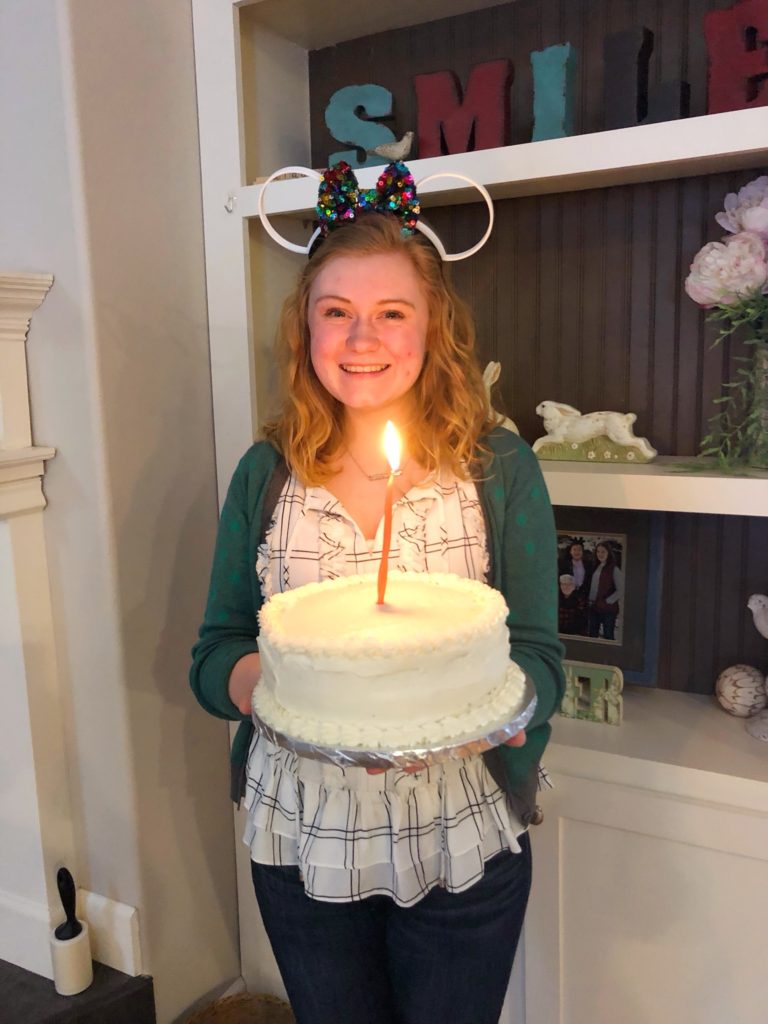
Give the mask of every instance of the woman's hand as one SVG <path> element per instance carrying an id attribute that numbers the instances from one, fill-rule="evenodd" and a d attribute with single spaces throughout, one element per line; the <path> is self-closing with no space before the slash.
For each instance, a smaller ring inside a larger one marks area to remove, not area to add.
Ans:
<path id="1" fill-rule="evenodd" d="M 230 675 L 228 686 L 228 694 L 230 699 L 242 714 L 250 714 L 252 694 L 261 674 L 260 654 L 256 652 L 244 656 L 237 661 Z"/>
<path id="2" fill-rule="evenodd" d="M 515 747 L 519 747 L 524 745 L 526 741 L 526 734 L 523 730 L 516 734 L 506 741 L 504 745 Z M 427 765 L 418 764 L 409 765 L 401 770 L 410 774 L 415 773 L 424 769 Z M 367 768 L 367 772 L 372 775 L 381 774 L 387 769 L 379 768 Z"/>
<path id="3" fill-rule="evenodd" d="M 524 731 L 520 731 L 505 742 L 504 745 L 514 747 L 519 747 L 524 745 L 526 741 L 526 734 Z"/>

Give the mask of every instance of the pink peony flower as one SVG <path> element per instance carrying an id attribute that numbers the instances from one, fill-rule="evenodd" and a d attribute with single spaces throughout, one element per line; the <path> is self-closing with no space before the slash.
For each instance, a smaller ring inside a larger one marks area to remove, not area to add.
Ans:
<path id="1" fill-rule="evenodd" d="M 725 210 L 715 215 L 716 222 L 727 231 L 735 234 L 747 229 L 768 237 L 768 175 L 762 175 L 740 189 L 738 193 L 729 193 L 724 200 Z"/>
<path id="2" fill-rule="evenodd" d="M 768 197 L 760 205 L 754 206 L 743 211 L 741 218 L 745 230 L 755 233 L 761 236 L 764 241 L 768 241 Z"/>
<path id="3" fill-rule="evenodd" d="M 768 280 L 768 268 L 766 247 L 760 235 L 743 230 L 722 242 L 709 242 L 699 251 L 690 267 L 690 273 L 685 282 L 685 291 L 696 303 L 706 308 L 722 304 L 730 304 L 741 298 L 763 290 Z"/>

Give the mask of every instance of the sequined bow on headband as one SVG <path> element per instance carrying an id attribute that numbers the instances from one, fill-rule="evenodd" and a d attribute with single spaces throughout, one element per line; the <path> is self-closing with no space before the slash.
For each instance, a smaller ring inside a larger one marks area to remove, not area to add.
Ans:
<path id="1" fill-rule="evenodd" d="M 421 209 L 413 177 L 405 164 L 399 161 L 389 164 L 380 175 L 373 189 L 360 189 L 356 176 L 348 163 L 342 161 L 323 172 L 316 205 L 317 225 L 323 238 L 339 226 L 354 220 L 362 212 L 393 213 L 400 219 L 403 234 L 414 234 Z"/>
<path id="2" fill-rule="evenodd" d="M 299 166 L 286 166 L 272 173 L 263 183 L 258 195 L 258 214 L 265 231 L 280 246 L 292 252 L 311 255 L 318 241 L 340 224 L 353 222 L 359 214 L 368 211 L 392 213 L 399 217 L 403 234 L 412 235 L 417 231 L 432 242 L 443 261 L 463 260 L 480 250 L 490 236 L 494 221 L 493 203 L 486 187 L 465 175 L 451 171 L 439 171 L 426 176 L 416 183 L 406 165 L 399 161 L 386 166 L 373 189 L 361 189 L 354 173 L 348 164 L 341 162 L 323 172 Z M 480 240 L 464 251 L 448 254 L 437 234 L 419 217 L 421 208 L 416 189 L 439 178 L 448 178 L 470 186 L 480 194 L 488 210 L 488 224 Z M 267 190 L 275 180 L 286 175 L 305 176 L 320 183 L 316 206 L 317 222 L 307 245 L 296 244 L 280 235 L 270 222 L 266 207 Z"/>

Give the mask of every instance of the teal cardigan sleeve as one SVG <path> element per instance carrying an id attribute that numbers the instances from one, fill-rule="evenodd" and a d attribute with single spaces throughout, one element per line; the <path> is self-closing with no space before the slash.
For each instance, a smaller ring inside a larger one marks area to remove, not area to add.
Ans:
<path id="1" fill-rule="evenodd" d="M 261 511 L 266 488 L 279 456 L 270 445 L 262 442 L 253 446 L 242 458 L 233 476 L 220 517 L 206 608 L 198 639 L 192 650 L 191 687 L 201 706 L 215 716 L 235 721 L 249 721 L 251 716 L 241 713 L 228 697 L 228 680 L 235 663 L 245 655 L 258 651 L 258 613 L 263 601 L 255 568 L 261 521 Z"/>
<path id="2" fill-rule="evenodd" d="M 494 455 L 483 485 L 484 501 L 491 531 L 492 583 L 505 597 L 509 610 L 510 655 L 532 679 L 537 693 L 537 709 L 527 729 L 527 743 L 521 748 L 499 747 L 510 784 L 522 781 L 539 761 L 551 731 L 548 721 L 559 707 L 564 690 L 562 659 L 564 651 L 557 632 L 557 555 L 554 516 L 538 460 L 525 442 L 507 430 L 497 430 L 485 440 Z"/>

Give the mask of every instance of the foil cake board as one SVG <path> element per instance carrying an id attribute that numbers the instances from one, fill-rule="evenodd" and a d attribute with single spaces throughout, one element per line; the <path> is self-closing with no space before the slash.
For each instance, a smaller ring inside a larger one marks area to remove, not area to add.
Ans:
<path id="1" fill-rule="evenodd" d="M 450 760 L 462 759 L 479 754 L 505 743 L 529 724 L 535 711 L 537 700 L 533 681 L 526 674 L 523 700 L 517 702 L 509 717 L 489 723 L 480 732 L 454 737 L 437 747 L 404 749 L 372 750 L 350 747 L 320 745 L 307 739 L 291 736 L 277 730 L 253 712 L 253 723 L 269 741 L 300 756 L 344 767 L 360 767 L 380 769 L 426 767 Z"/>

